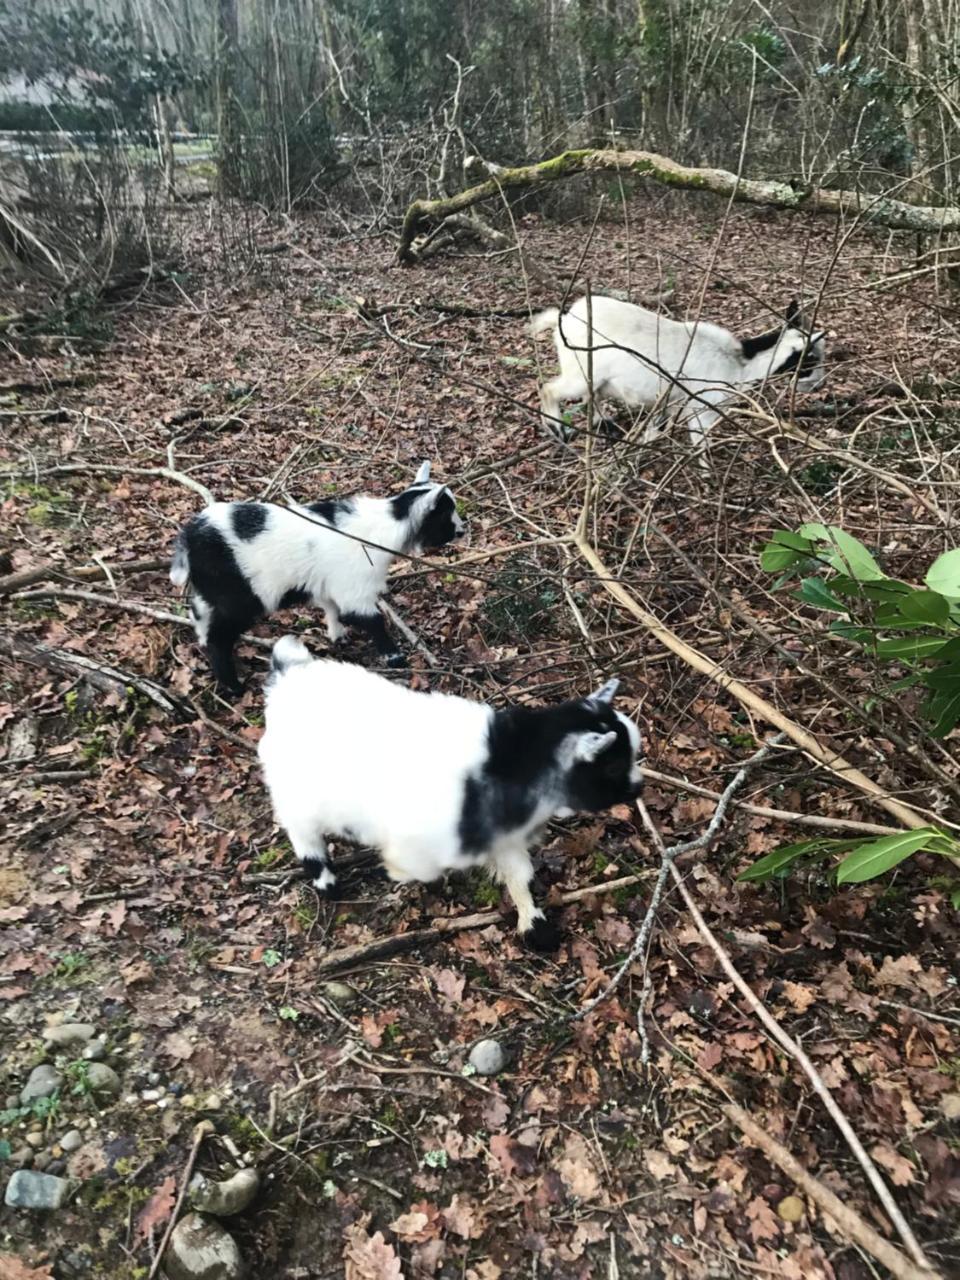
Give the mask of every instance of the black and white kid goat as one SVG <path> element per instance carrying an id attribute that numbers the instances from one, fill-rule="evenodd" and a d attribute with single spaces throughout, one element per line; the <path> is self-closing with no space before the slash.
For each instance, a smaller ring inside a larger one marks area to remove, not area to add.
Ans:
<path id="1" fill-rule="evenodd" d="M 313 660 L 302 642 L 288 635 L 276 644 L 266 691 L 266 730 L 258 748 L 275 812 L 315 888 L 330 894 L 336 882 L 324 837 L 341 836 L 376 847 L 391 881 L 432 881 L 447 872 L 484 864 L 506 887 L 517 908 L 519 936 L 537 950 L 553 950 L 560 936 L 532 900 L 529 844 L 550 818 L 606 809 L 640 794 L 640 734 L 635 724 L 611 706 L 618 681 L 613 679 L 590 697 L 550 707 L 497 709 L 456 696 L 412 691 L 363 668 L 326 659 Z"/>
<path id="2" fill-rule="evenodd" d="M 442 547 L 463 534 L 464 526 L 449 488 L 429 481 L 430 463 L 423 462 L 411 486 L 388 499 L 357 495 L 290 507 L 258 502 L 215 503 L 191 519 L 180 532 L 175 547 L 169 578 L 177 586 L 191 585 L 190 605 L 198 641 L 205 647 L 218 685 L 232 695 L 242 692 L 233 657 L 235 643 L 258 619 L 278 609 L 307 603 L 323 608 L 329 640 L 335 644 L 350 625 L 365 631 L 389 665 L 401 665 L 404 659 L 389 634 L 376 602 L 385 591 L 388 571 L 397 553 L 416 554 Z"/>
<path id="3" fill-rule="evenodd" d="M 631 303 L 598 294 L 592 298 L 592 340 L 588 345 L 587 300 L 580 297 L 563 316 L 556 307 L 534 316 L 528 330 L 534 337 L 552 328 L 561 372 L 541 388 L 541 407 L 545 429 L 564 438 L 568 434 L 560 418 L 563 402 L 587 399 L 587 350 L 592 347 L 595 400 L 616 400 L 631 409 L 660 409 L 686 423 L 693 445 L 699 445 L 720 415 L 719 408 L 736 397 L 738 391 L 761 385 L 775 376 L 796 373 L 798 390 L 812 390 L 824 380 L 824 331 L 810 332 L 803 327 L 796 301 L 787 309 L 786 322 L 756 337 L 740 339 L 726 329 L 704 321 L 680 323 Z M 650 420 L 643 439 L 653 439 L 659 432 L 659 422 Z M 595 409 L 593 426 L 600 424 L 602 416 Z"/>

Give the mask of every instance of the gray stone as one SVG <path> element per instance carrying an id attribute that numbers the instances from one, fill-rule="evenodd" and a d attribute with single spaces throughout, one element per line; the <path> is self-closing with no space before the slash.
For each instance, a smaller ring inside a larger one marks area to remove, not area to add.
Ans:
<path id="1" fill-rule="evenodd" d="M 212 1182 L 200 1174 L 196 1175 L 190 1185 L 190 1200 L 195 1209 L 221 1217 L 231 1216 L 242 1212 L 251 1204 L 257 1193 L 260 1183 L 259 1175 L 255 1169 L 242 1169 L 225 1181 Z"/>
<path id="2" fill-rule="evenodd" d="M 95 1025 L 87 1023 L 71 1022 L 46 1028 L 42 1034 L 43 1041 L 48 1045 L 56 1049 L 64 1048 L 88 1042 L 94 1037 L 96 1030 Z"/>
<path id="3" fill-rule="evenodd" d="M 41 1171 L 47 1170 L 51 1162 L 52 1157 L 49 1152 L 43 1151 L 38 1151 L 34 1159 L 32 1167 L 36 1170 Z"/>
<path id="4" fill-rule="evenodd" d="M 16 1110 L 20 1105 L 20 1095 L 17 1093 L 5 1096 L 5 1106 L 7 1110 Z"/>
<path id="5" fill-rule="evenodd" d="M 81 1054 L 82 1059 L 89 1061 L 101 1061 L 106 1055 L 106 1046 L 104 1040 L 97 1038 L 89 1041 L 84 1047 Z"/>
<path id="6" fill-rule="evenodd" d="M 42 1131 L 31 1131 L 26 1136 L 26 1143 L 36 1150 L 43 1148 L 45 1144 L 45 1138 Z"/>
<path id="7" fill-rule="evenodd" d="M 72 1129 L 63 1135 L 60 1140 L 59 1144 L 63 1151 L 70 1153 L 78 1149 L 83 1144 L 83 1137 L 81 1133 L 78 1129 Z"/>
<path id="8" fill-rule="evenodd" d="M 19 1170 L 11 1176 L 6 1188 L 5 1201 L 6 1206 L 19 1209 L 46 1210 L 57 1210 L 64 1204 L 71 1193 L 72 1185 L 69 1180 L 45 1173 L 28 1170 Z"/>
<path id="9" fill-rule="evenodd" d="M 64 1160 L 56 1159 L 51 1161 L 46 1167 L 46 1172 L 52 1175 L 63 1175 L 67 1169 Z"/>
<path id="10" fill-rule="evenodd" d="M 321 990 L 326 997 L 338 1005 L 349 1006 L 356 1004 L 360 998 L 355 989 L 344 983 L 337 981 L 329 981 L 322 984 Z"/>
<path id="11" fill-rule="evenodd" d="M 506 1055 L 501 1045 L 497 1040 L 485 1039 L 474 1045 L 469 1054 L 468 1061 L 478 1075 L 491 1076 L 498 1074 L 505 1067 L 507 1059 Z"/>
<path id="12" fill-rule="evenodd" d="M 243 1263 L 237 1247 L 229 1233 L 215 1220 L 192 1213 L 185 1216 L 174 1229 L 164 1256 L 164 1268 L 170 1280 L 240 1280 L 244 1273 Z"/>
<path id="13" fill-rule="evenodd" d="M 34 1156 L 33 1150 L 27 1146 L 22 1146 L 13 1152 L 10 1157 L 10 1162 L 18 1168 L 28 1168 L 33 1164 Z"/>
<path id="14" fill-rule="evenodd" d="M 41 1064 L 34 1068 L 20 1095 L 20 1102 L 22 1106 L 28 1106 L 35 1101 L 52 1095 L 59 1089 L 62 1083 L 62 1076 L 51 1064 Z"/>
<path id="15" fill-rule="evenodd" d="M 102 1096 L 117 1096 L 121 1090 L 121 1082 L 116 1072 L 109 1066 L 100 1062 L 92 1062 L 87 1069 L 86 1076 L 87 1083 L 94 1094 Z"/>

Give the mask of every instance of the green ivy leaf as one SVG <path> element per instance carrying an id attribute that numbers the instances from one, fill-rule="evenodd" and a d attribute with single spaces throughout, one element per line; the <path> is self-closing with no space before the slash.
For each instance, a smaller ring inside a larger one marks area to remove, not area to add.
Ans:
<path id="1" fill-rule="evenodd" d="M 933 691 L 923 706 L 924 714 L 934 722 L 931 731 L 933 736 L 939 738 L 944 736 L 952 730 L 960 720 L 960 661 L 940 666 L 924 674 L 924 682 Z"/>
<path id="2" fill-rule="evenodd" d="M 925 828 L 919 830 L 903 832 L 858 846 L 844 859 L 837 871 L 837 883 L 861 883 L 883 874 L 926 846 L 940 834 L 935 828 Z"/>
<path id="3" fill-rule="evenodd" d="M 765 572 L 778 573 L 810 557 L 814 550 L 813 542 L 805 538 L 786 530 L 777 530 L 763 550 L 760 559 L 761 567 Z"/>
<path id="4" fill-rule="evenodd" d="M 948 642 L 943 637 L 920 635 L 914 635 L 905 637 L 879 640 L 876 645 L 878 657 L 914 661 L 939 654 Z"/>
<path id="5" fill-rule="evenodd" d="M 926 575 L 925 582 L 930 589 L 952 599 L 960 599 L 960 547 L 947 552 L 938 557 L 931 566 Z"/>
<path id="6" fill-rule="evenodd" d="M 279 952 L 274 949 L 268 949 L 263 952 L 262 961 L 263 965 L 268 968 L 273 968 L 280 964 L 282 958 Z"/>

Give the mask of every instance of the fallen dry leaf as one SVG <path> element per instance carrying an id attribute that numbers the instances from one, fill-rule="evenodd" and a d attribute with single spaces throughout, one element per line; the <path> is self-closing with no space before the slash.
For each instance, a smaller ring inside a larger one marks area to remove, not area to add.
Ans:
<path id="1" fill-rule="evenodd" d="M 585 1141 L 579 1134 L 572 1134 L 566 1143 L 563 1154 L 557 1164 L 557 1169 L 569 1193 L 584 1201 L 593 1199 L 600 1193 L 601 1183 L 593 1164 L 593 1159 Z"/>
<path id="2" fill-rule="evenodd" d="M 171 1175 L 164 1180 L 138 1213 L 134 1224 L 133 1239 L 134 1246 L 149 1239 L 152 1232 L 165 1224 L 174 1210 L 176 1195 L 176 1179 Z"/>
<path id="3" fill-rule="evenodd" d="M 371 1216 L 366 1215 L 345 1229 L 343 1255 L 345 1266 L 344 1280 L 404 1280 L 400 1261 L 391 1245 L 386 1242 L 381 1232 L 369 1235 L 366 1228 Z"/>
<path id="4" fill-rule="evenodd" d="M 905 1186 L 911 1184 L 915 1181 L 915 1169 L 911 1162 L 902 1156 L 886 1143 L 878 1143 L 872 1148 L 870 1153 L 874 1160 L 888 1171 L 895 1186 Z"/>
<path id="5" fill-rule="evenodd" d="M 26 1263 L 15 1254 L 0 1254 L 0 1280 L 52 1280 L 51 1264 L 45 1264 L 35 1267 Z"/>

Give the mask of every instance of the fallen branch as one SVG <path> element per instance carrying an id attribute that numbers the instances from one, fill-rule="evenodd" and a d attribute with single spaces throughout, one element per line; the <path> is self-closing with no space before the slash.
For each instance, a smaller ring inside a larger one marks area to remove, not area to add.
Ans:
<path id="1" fill-rule="evenodd" d="M 210 491 L 198 481 L 170 467 L 130 467 L 110 464 L 70 463 L 35 469 L 5 472 L 0 475 L 0 479 L 8 479 L 27 474 L 34 476 L 99 474 L 127 476 L 159 477 L 167 479 L 191 489 L 202 497 L 207 505 L 212 505 L 215 501 Z"/>
<path id="2" fill-rule="evenodd" d="M 152 571 L 166 568 L 169 564 L 169 558 L 159 560 L 149 560 L 115 563 L 108 565 L 88 565 L 65 568 L 54 564 L 48 564 L 16 572 L 0 578 L 0 595 L 9 594 L 35 582 L 61 578 L 85 581 L 94 581 L 107 577 L 107 571 L 118 573 L 132 573 Z"/>
<path id="3" fill-rule="evenodd" d="M 614 975 L 603 989 L 570 1017 L 570 1021 L 580 1021 L 588 1016 L 617 989 L 632 965 L 645 950 L 651 934 L 654 920 L 662 899 L 668 875 L 677 857 L 683 853 L 706 848 L 718 833 L 734 794 L 744 782 L 750 770 L 768 757 L 783 735 L 781 734 L 759 750 L 742 765 L 722 793 L 707 828 L 699 837 L 666 848 L 652 823 L 643 801 L 637 800 L 638 810 L 661 856 L 661 864 L 645 915 L 630 950 Z M 637 1022 L 641 1041 L 641 1060 L 645 1065 L 649 1060 L 649 1044 L 644 1025 L 642 1000 Z"/>
<path id="4" fill-rule="evenodd" d="M 913 1276 L 922 1275 L 928 1280 L 936 1276 L 926 1259 L 910 1227 L 881 1176 L 874 1162 L 866 1151 L 850 1123 L 801 1045 L 782 1028 L 738 971 L 726 951 L 707 925 L 680 872 L 671 863 L 670 871 L 682 898 L 699 932 L 716 956 L 724 972 L 746 1001 L 751 1010 L 776 1042 L 800 1066 L 867 1177 L 888 1217 L 920 1271 L 902 1272 Z"/>
<path id="5" fill-rule="evenodd" d="M 704 190 L 741 202 L 860 218 L 873 225 L 932 234 L 960 230 L 960 208 L 912 205 L 896 199 L 853 191 L 832 190 L 770 180 L 746 179 L 723 169 L 687 167 L 670 158 L 640 150 L 574 149 L 537 164 L 499 170 L 488 179 L 449 198 L 413 201 L 405 216 L 398 249 L 398 260 L 405 263 L 414 260 L 413 241 L 432 224 L 460 214 L 485 200 L 502 196 L 503 191 L 531 189 L 582 173 L 615 171 L 635 173 L 674 188 Z"/>
<path id="6" fill-rule="evenodd" d="M 730 1121 L 801 1189 L 835 1225 L 837 1234 L 855 1243 L 887 1269 L 899 1280 L 935 1280 L 938 1274 L 927 1264 L 914 1264 L 876 1231 L 859 1215 L 801 1166 L 794 1156 L 778 1142 L 745 1111 L 734 1103 L 724 1103 L 720 1108 Z"/>
<path id="7" fill-rule="evenodd" d="M 385 600 L 380 600 L 379 605 L 380 609 L 397 630 L 401 633 L 410 645 L 421 652 L 430 667 L 436 670 L 441 665 L 439 660 L 420 637 L 404 620 L 395 609 Z"/>
<path id="8" fill-rule="evenodd" d="M 503 921 L 508 914 L 499 910 L 458 917 L 438 917 L 427 927 L 354 945 L 331 952 L 320 959 L 318 966 L 319 973 L 327 973 L 382 959 L 431 944 L 450 934 L 486 927 Z M 589 896 L 600 895 L 637 884 L 652 877 L 653 871 L 636 874 L 562 893 L 551 899 L 551 906 L 558 906 L 580 901 Z"/>
<path id="9" fill-rule="evenodd" d="M 172 697 L 159 685 L 151 680 L 92 660 L 76 653 L 54 649 L 42 644 L 31 644 L 11 636 L 0 637 L 0 650 L 12 657 L 31 664 L 75 676 L 79 675 L 100 691 L 110 693 L 119 691 L 125 695 L 129 688 L 137 690 L 167 714 L 187 718 L 192 718 L 192 710 L 178 699 Z"/>
<path id="10" fill-rule="evenodd" d="M 707 676 L 744 705 L 783 732 L 810 756 L 844 781 L 856 787 L 908 829 L 919 829 L 930 824 L 922 814 L 892 797 L 880 786 L 840 755 L 824 746 L 814 735 L 779 711 L 775 706 L 728 673 L 722 666 L 690 646 L 641 605 L 611 574 L 590 544 L 578 536 L 575 540 L 580 553 L 594 571 L 600 584 L 625 608 L 644 625 L 657 640 L 693 668 Z"/>
<path id="11" fill-rule="evenodd" d="M 829 830 L 846 830 L 863 834 L 882 835 L 896 835 L 900 829 L 851 819 L 836 818 L 813 814 L 805 814 L 773 808 L 734 798 L 732 804 L 748 813 L 777 820 L 795 825 L 808 826 Z M 697 784 L 641 765 L 640 771 L 644 778 L 695 795 L 714 800 L 720 800 L 720 794 Z"/>

